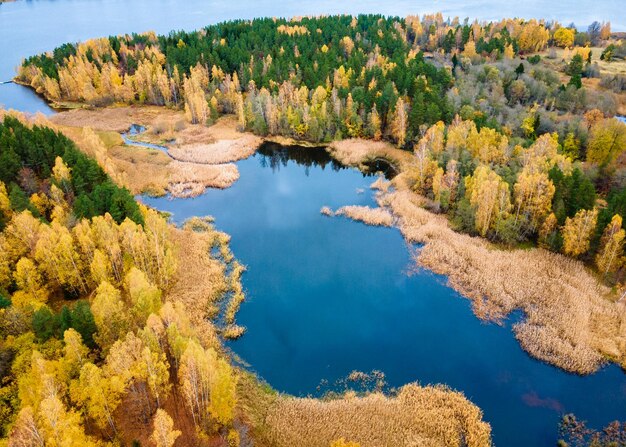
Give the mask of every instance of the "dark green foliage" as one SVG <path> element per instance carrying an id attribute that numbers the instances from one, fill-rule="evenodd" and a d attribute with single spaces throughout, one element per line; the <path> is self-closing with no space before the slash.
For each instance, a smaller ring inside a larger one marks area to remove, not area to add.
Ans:
<path id="1" fill-rule="evenodd" d="M 47 306 L 43 306 L 34 313 L 32 319 L 33 330 L 38 339 L 45 341 L 51 338 L 55 338 L 62 339 L 65 331 L 71 328 L 77 331 L 81 336 L 84 344 L 92 349 L 96 346 L 93 337 L 97 329 L 95 323 L 88 301 L 79 301 L 72 307 L 64 306 L 57 315 Z"/>
<path id="2" fill-rule="evenodd" d="M 241 86 L 246 90 L 252 81 L 257 89 L 265 87 L 275 94 L 281 82 L 291 80 L 296 87 L 304 85 L 311 90 L 333 79 L 335 70 L 341 66 L 354 72 L 349 86 L 338 89 L 339 98 L 343 100 L 351 93 L 355 98 L 355 107 L 362 121 L 375 103 L 385 129 L 388 112 L 393 109 L 398 96 L 402 95 L 418 102 L 412 107 L 420 111 L 410 122 L 409 134 L 415 136 L 420 125 L 434 123 L 439 120 L 450 121 L 453 112 L 444 95 L 453 82 L 448 71 L 425 61 L 421 53 L 412 59 L 407 57 L 411 47 L 396 27 L 397 23 L 406 26 L 402 18 L 377 15 L 359 15 L 353 28 L 351 16 L 305 17 L 296 24 L 309 30 L 305 35 L 280 32 L 278 27 L 295 25 L 283 19 L 264 18 L 251 21 L 236 20 L 209 26 L 199 31 L 188 32 L 178 31 L 159 37 L 156 44 L 143 35 L 108 38 L 116 55 L 120 72 L 133 74 L 139 62 L 131 56 L 132 51 L 122 57 L 119 53 L 122 40 L 129 48 L 158 45 L 166 57 L 165 68 L 171 74 L 176 66 L 181 75 L 189 73 L 191 67 L 199 63 L 209 68 L 214 65 L 231 74 L 237 72 Z M 501 51 L 511 40 L 506 32 L 503 37 L 479 42 L 479 50 L 489 52 L 496 50 Z M 26 60 L 25 65 L 34 64 L 49 72 L 48 64 L 63 64 L 63 60 L 41 56 Z M 380 66 L 368 64 L 368 55 L 376 50 L 387 58 L 391 69 L 384 71 Z M 449 32 L 448 47 L 456 46 L 456 33 L 461 32 L 468 38 L 470 27 L 459 27 L 455 33 Z M 346 36 L 354 42 L 354 49 L 348 54 L 340 42 Z M 261 122 L 251 123 L 251 128 L 261 134 L 266 132 Z M 333 129 L 332 133 L 346 134 L 346 128 Z M 272 64 L 263 63 L 269 56 Z M 320 51 L 325 44 L 327 52 Z M 376 87 L 367 88 L 372 83 Z"/>
<path id="3" fill-rule="evenodd" d="M 590 209 L 594 206 L 596 198 L 596 193 L 594 185 L 591 181 L 580 169 L 576 168 L 573 170 L 571 175 L 565 176 L 563 172 L 556 166 L 549 171 L 549 176 L 555 187 L 555 193 L 553 199 L 553 210 L 559 224 L 562 225 L 567 217 L 573 217 L 580 209 Z"/>
<path id="4" fill-rule="evenodd" d="M 11 304 L 11 300 L 7 298 L 2 294 L 0 292 L 0 309 L 3 309 L 9 307 Z"/>
<path id="5" fill-rule="evenodd" d="M 454 226 L 457 230 L 471 234 L 475 234 L 476 230 L 475 223 L 475 213 L 474 208 L 466 198 L 463 198 L 457 202 L 454 214 L 452 221 Z"/>
<path id="6" fill-rule="evenodd" d="M 41 308 L 34 312 L 32 319 L 33 330 L 35 334 L 40 340 L 45 341 L 53 337 L 59 338 L 60 330 L 60 322 L 58 317 L 46 306 L 42 306 Z"/>
<path id="7" fill-rule="evenodd" d="M 0 125 L 0 179 L 7 187 L 12 209 L 16 211 L 29 210 L 38 217 L 38 212 L 29 199 L 29 195 L 36 192 L 50 182 L 56 182 L 51 176 L 56 158 L 60 156 L 71 171 L 71 182 L 59 186 L 66 194 L 66 199 L 74 208 L 75 215 L 80 218 L 84 217 L 88 218 L 109 212 L 118 223 L 128 217 L 138 223 L 144 222 L 138 207 L 133 197 L 127 189 L 116 186 L 96 162 L 79 151 L 71 140 L 47 127 L 34 126 L 30 128 L 12 116 L 7 116 Z M 4 225 L 1 215 L 0 224 Z"/>
<path id="8" fill-rule="evenodd" d="M 527 58 L 528 62 L 534 65 L 538 64 L 541 60 L 541 56 L 537 54 L 529 57 Z"/>
<path id="9" fill-rule="evenodd" d="M 582 82 L 583 64 L 584 62 L 582 57 L 580 54 L 576 54 L 567 66 L 565 72 L 571 77 L 568 85 L 572 85 L 579 89 L 582 87 Z"/>

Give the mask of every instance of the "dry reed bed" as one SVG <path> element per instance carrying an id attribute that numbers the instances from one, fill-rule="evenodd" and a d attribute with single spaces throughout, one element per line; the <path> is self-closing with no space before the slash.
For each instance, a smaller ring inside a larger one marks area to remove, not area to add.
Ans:
<path id="1" fill-rule="evenodd" d="M 347 139 L 345 140 L 332 142 L 328 148 L 329 153 L 336 159 L 344 165 L 364 168 L 364 162 L 378 158 L 382 158 L 387 160 L 402 172 L 411 162 L 413 157 L 411 153 L 397 148 L 387 142 L 359 139 Z"/>
<path id="2" fill-rule="evenodd" d="M 262 141 L 261 138 L 250 133 L 244 133 L 237 131 L 238 124 L 234 116 L 224 116 L 213 125 L 209 127 L 201 126 L 188 126 L 176 134 L 176 143 L 169 148 L 170 155 L 177 160 L 205 164 L 220 164 L 237 161 L 252 156 Z"/>
<path id="3" fill-rule="evenodd" d="M 249 135 L 245 135 L 236 139 L 219 140 L 212 143 L 205 143 L 181 145 L 176 144 L 168 148 L 168 152 L 172 158 L 179 161 L 196 163 L 201 164 L 222 164 L 247 158 L 254 154 L 260 142 L 256 137 Z"/>
<path id="4" fill-rule="evenodd" d="M 84 108 L 67 111 L 53 115 L 48 119 L 53 123 L 64 126 L 79 127 L 89 127 L 103 131 L 126 132 L 132 124 L 139 124 L 144 126 L 148 126 L 156 120 L 165 118 L 172 120 L 183 115 L 179 112 L 164 107 L 150 106 L 139 106 L 135 107 L 127 106 L 122 107 L 113 107 L 93 109 L 88 109 Z"/>
<path id="5" fill-rule="evenodd" d="M 384 226 L 389 227 L 393 225 L 394 221 L 394 217 L 390 212 L 383 208 L 378 207 L 376 208 L 372 208 L 368 206 L 343 206 L 334 212 L 334 216 L 344 216 L 353 220 L 362 222 L 374 226 Z"/>
<path id="6" fill-rule="evenodd" d="M 514 326 L 515 335 L 525 350 L 537 358 L 572 372 L 587 374 L 596 371 L 608 357 L 626 366 L 626 306 L 611 300 L 611 291 L 600 283 L 581 263 L 541 249 L 519 250 L 503 250 L 495 248 L 483 239 L 457 233 L 450 228 L 446 218 L 432 213 L 422 208 L 423 199 L 408 190 L 402 174 L 392 181 L 397 190 L 378 195 L 379 206 L 389 207 L 399 220 L 399 228 L 407 241 L 423 244 L 416 256 L 417 263 L 439 274 L 446 275 L 451 286 L 472 301 L 474 311 L 478 317 L 498 322 L 515 309 L 522 309 L 526 318 Z"/>
<path id="7" fill-rule="evenodd" d="M 207 322 L 207 317 L 211 305 L 219 301 L 221 297 L 228 288 L 225 265 L 217 259 L 212 258 L 209 253 L 217 238 L 229 239 L 223 234 L 204 226 L 203 231 L 194 231 L 189 227 L 181 229 L 169 225 L 170 233 L 170 238 L 174 244 L 176 257 L 178 263 L 172 286 L 165 297 L 167 301 L 183 303 L 191 322 L 197 330 L 201 332 L 205 341 L 211 341 L 211 345 L 215 346 L 216 337 L 213 325 Z"/>
<path id="8" fill-rule="evenodd" d="M 360 398 L 352 393 L 339 399 L 325 400 L 279 396 L 269 408 L 265 422 L 268 432 L 269 444 L 281 447 L 326 447 L 333 441 L 342 438 L 346 440 L 359 443 L 361 447 L 394 447 L 398 446 L 415 447 L 485 447 L 491 445 L 489 424 L 482 420 L 482 412 L 461 394 L 442 386 L 420 386 L 413 383 L 401 388 L 396 397 L 388 397 L 377 392 Z"/>
<path id="9" fill-rule="evenodd" d="M 451 229 L 446 217 L 434 214 L 423 208 L 427 201 L 410 190 L 405 174 L 401 173 L 390 183 L 378 179 L 371 187 L 379 190 L 378 201 L 380 207 L 389 209 L 398 219 L 398 226 L 407 241 L 424 245 L 415 256 L 417 263 L 439 274 L 446 275 L 451 286 L 472 301 L 474 312 L 479 318 L 499 322 L 517 308 L 524 312 L 524 320 L 514 325 L 514 333 L 523 348 L 533 356 L 572 372 L 586 374 L 595 372 L 608 358 L 626 367 L 626 304 L 614 302 L 614 294 L 579 262 L 541 249 L 521 250 L 501 250 L 482 239 L 460 234 Z M 344 163 L 360 167 L 368 160 L 378 157 L 387 158 L 404 169 L 412 156 L 385 143 L 360 140 L 346 140 L 331 145 L 330 153 Z"/>
<path id="10" fill-rule="evenodd" d="M 140 136 L 140 140 L 159 144 L 165 136 L 175 138 L 180 142 L 176 149 L 184 154 L 183 161 L 173 160 L 162 152 L 136 146 L 129 147 L 117 143 L 105 149 L 110 161 L 108 171 L 114 178 L 129 188 L 133 194 L 144 193 L 159 195 L 169 193 L 174 197 L 194 197 L 200 195 L 208 188 L 227 188 L 239 179 L 239 173 L 236 165 L 227 162 L 250 156 L 256 149 L 260 140 L 254 136 L 237 132 L 236 121 L 231 117 L 225 117 L 210 127 L 180 124 L 183 118 L 181 112 L 161 107 L 117 107 L 101 109 L 78 109 L 54 115 L 53 122 L 71 138 L 88 154 L 93 155 L 93 149 L 83 142 L 78 127 L 91 126 L 103 136 L 108 132 L 124 132 L 133 124 L 147 125 L 148 131 Z M 208 145 L 201 145 L 200 141 L 213 141 Z M 213 152 L 209 152 L 212 147 L 219 148 Z M 220 138 L 229 138 L 223 143 Z"/>

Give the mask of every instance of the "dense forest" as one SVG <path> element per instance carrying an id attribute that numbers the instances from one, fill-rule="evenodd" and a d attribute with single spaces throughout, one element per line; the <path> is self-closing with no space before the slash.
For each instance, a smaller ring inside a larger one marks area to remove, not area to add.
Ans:
<path id="1" fill-rule="evenodd" d="M 623 219 L 626 214 L 626 124 L 613 117 L 625 105 L 626 75 L 604 71 L 592 53 L 606 64 L 621 63 L 626 56 L 626 42 L 611 38 L 610 24 L 593 23 L 585 33 L 554 22 L 512 19 L 489 23 L 449 20 L 437 14 L 404 18 L 373 15 L 230 21 L 190 32 L 132 34 L 66 44 L 49 53 L 26 58 L 16 80 L 31 86 L 51 101 L 102 106 L 117 104 L 150 104 L 184 110 L 187 121 L 195 125 L 210 125 L 222 114 L 236 114 L 240 128 L 264 136 L 281 136 L 323 144 L 352 137 L 387 142 L 411 155 L 403 174 L 429 211 L 446 214 L 456 230 L 486 238 L 505 248 L 536 246 L 580 260 L 593 267 L 603 281 L 621 290 L 626 266 Z M 239 377 L 215 344 L 207 343 L 190 324 L 182 305 L 163 301 L 177 267 L 163 217 L 137 204 L 128 191 L 115 185 L 96 162 L 83 155 L 66 137 L 48 128 L 27 125 L 8 115 L 0 125 L 0 316 L 1 436 L 11 435 L 12 445 L 97 445 L 99 439 L 117 440 L 125 404 L 132 404 L 145 424 L 152 420 L 154 445 L 171 446 L 179 435 L 162 404 L 172 394 L 181 397 L 201 435 L 217 434 L 233 446 L 239 444 L 234 415 Z M 573 444 L 610 445 L 623 437 L 623 427 L 613 425 L 611 433 L 595 433 L 571 418 L 564 419 L 563 437 Z"/>
<path id="2" fill-rule="evenodd" d="M 610 24 L 593 23 L 586 33 L 555 23 L 506 19 L 492 24 L 445 19 L 439 14 L 403 18 L 374 15 L 265 19 L 226 22 L 194 32 L 173 32 L 166 36 L 146 34 L 104 38 L 59 47 L 52 52 L 26 59 L 17 77 L 52 99 L 104 105 L 116 102 L 153 104 L 184 108 L 189 122 L 207 124 L 226 112 L 237 114 L 241 127 L 260 135 L 280 135 L 320 143 L 351 137 L 387 140 L 416 154 L 411 170 L 415 191 L 432 200 L 432 210 L 448 213 L 458 229 L 509 245 L 530 242 L 595 264 L 607 280 L 617 281 L 623 261 L 623 220 L 626 204 L 626 182 L 622 153 L 626 148 L 626 125 L 612 118 L 623 98 L 624 76 L 600 74 L 597 62 L 591 63 L 591 45 L 605 45 L 601 60 L 619 60 L 625 52 L 625 42 L 610 40 Z M 599 87 L 588 87 L 588 82 L 600 77 Z M 553 53 L 563 48 L 560 61 Z"/>
<path id="3" fill-rule="evenodd" d="M 120 424 L 137 417 L 149 431 L 153 445 L 170 447 L 180 434 L 162 405 L 176 387 L 200 433 L 228 432 L 233 418 L 236 380 L 229 362 L 195 331 L 181 302 L 164 302 L 163 294 L 170 289 L 177 265 L 167 221 L 157 213 L 137 204 L 128 192 L 115 185 L 92 159 L 86 158 L 70 140 L 50 128 L 27 124 L 7 114 L 0 123 L 1 167 L 0 176 L 0 386 L 0 437 L 8 439 L 8 446 L 94 446 L 118 439 Z"/>

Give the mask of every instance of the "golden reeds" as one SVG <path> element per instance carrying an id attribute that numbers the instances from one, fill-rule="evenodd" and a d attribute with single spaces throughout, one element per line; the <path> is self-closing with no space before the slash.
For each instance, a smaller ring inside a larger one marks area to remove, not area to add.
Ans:
<path id="1" fill-rule="evenodd" d="M 309 447 L 328 446 L 332 441 L 343 438 L 359 443 L 361 447 L 399 446 L 450 447 L 485 447 L 491 445 L 489 424 L 482 421 L 482 412 L 461 394 L 442 386 L 420 386 L 413 383 L 400 388 L 397 397 L 388 397 L 379 392 L 360 397 L 350 392 L 338 399 L 326 400 L 279 396 L 270 407 L 265 422 L 267 426 L 269 443 L 281 447 Z"/>
<path id="2" fill-rule="evenodd" d="M 535 357 L 569 371 L 584 374 L 596 371 L 609 358 L 626 365 L 626 307 L 612 300 L 611 291 L 600 283 L 582 263 L 542 249 L 516 250 L 497 249 L 484 239 L 457 233 L 450 228 L 446 218 L 423 209 L 421 198 L 407 189 L 400 175 L 393 182 L 397 190 L 379 196 L 380 205 L 389 207 L 399 220 L 399 226 L 405 238 L 410 242 L 423 244 L 416 257 L 417 263 L 439 274 L 446 275 L 451 286 L 472 301 L 474 312 L 481 318 L 499 322 L 517 308 L 523 311 L 526 318 L 514 326 L 515 335 L 525 350 Z"/>
<path id="3" fill-rule="evenodd" d="M 363 222 L 369 225 L 376 226 L 392 226 L 394 222 L 394 217 L 390 212 L 383 208 L 378 207 L 376 208 L 372 208 L 368 206 L 343 206 L 337 210 L 334 214 L 344 216 L 354 220 Z"/>

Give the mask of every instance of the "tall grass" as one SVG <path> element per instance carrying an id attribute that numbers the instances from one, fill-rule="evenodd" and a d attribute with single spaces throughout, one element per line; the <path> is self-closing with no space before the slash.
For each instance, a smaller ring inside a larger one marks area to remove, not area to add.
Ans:
<path id="1" fill-rule="evenodd" d="M 354 220 L 363 222 L 369 225 L 378 226 L 392 226 L 394 222 L 394 217 L 390 212 L 383 208 L 378 207 L 376 208 L 372 208 L 368 206 L 344 206 L 336 210 L 334 214 L 344 216 Z"/>
<path id="2" fill-rule="evenodd" d="M 396 397 L 389 397 L 377 392 L 359 397 L 352 392 L 338 399 L 326 400 L 279 396 L 270 407 L 265 422 L 268 432 L 269 444 L 281 447 L 315 447 L 328 446 L 332 441 L 342 438 L 359 443 L 361 447 L 393 447 L 400 446 L 447 447 L 485 447 L 491 445 L 489 424 L 482 421 L 482 412 L 461 394 L 442 386 L 420 386 L 413 383 L 401 388 Z"/>
<path id="3" fill-rule="evenodd" d="M 516 309 L 523 310 L 525 318 L 514 326 L 515 335 L 524 349 L 535 357 L 569 371 L 584 374 L 595 372 L 608 358 L 626 366 L 626 305 L 614 301 L 614 296 L 608 288 L 602 285 L 582 263 L 542 249 L 519 250 L 504 250 L 496 248 L 483 239 L 457 233 L 451 229 L 445 217 L 433 214 L 422 208 L 423 199 L 409 191 L 402 174 L 392 181 L 397 190 L 378 195 L 379 204 L 390 208 L 399 220 L 399 226 L 407 241 L 423 244 L 416 256 L 417 263 L 437 273 L 446 275 L 451 286 L 472 301 L 473 309 L 477 316 L 487 320 L 500 321 Z"/>

